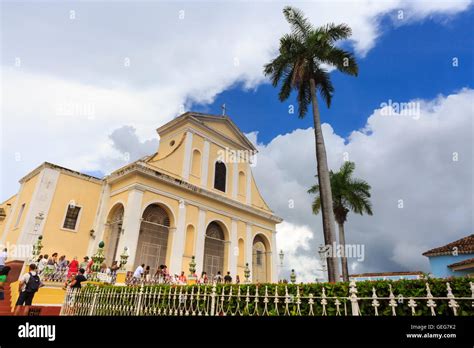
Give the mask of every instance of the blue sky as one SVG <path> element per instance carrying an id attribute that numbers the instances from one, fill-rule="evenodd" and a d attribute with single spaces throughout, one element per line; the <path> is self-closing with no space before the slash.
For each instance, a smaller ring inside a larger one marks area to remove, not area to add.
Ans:
<path id="1" fill-rule="evenodd" d="M 353 131 L 365 126 L 367 118 L 383 102 L 393 101 L 404 102 L 414 99 L 432 99 L 441 94 L 446 95 L 459 90 L 464 87 L 472 87 L 473 80 L 474 42 L 473 31 L 469 29 L 474 21 L 474 10 L 470 9 L 447 22 L 437 17 L 408 25 L 396 27 L 388 17 L 382 21 L 381 29 L 384 33 L 378 40 L 376 46 L 364 57 L 358 56 L 359 76 L 355 78 L 336 72 L 331 72 L 335 90 L 333 101 L 330 110 L 321 102 L 322 121 L 331 124 L 337 134 L 346 137 Z M 311 113 L 303 120 L 287 113 L 289 104 L 297 105 L 295 92 L 285 103 L 278 102 L 278 90 L 267 83 L 260 85 L 253 89 L 247 89 L 240 83 L 219 94 L 212 104 L 194 105 L 192 110 L 220 114 L 222 104 L 226 104 L 227 112 L 244 132 L 259 131 L 258 141 L 266 144 L 277 135 L 287 133 L 295 129 L 312 127 Z M 459 58 L 459 66 L 453 69 L 452 62 L 453 57 Z"/>

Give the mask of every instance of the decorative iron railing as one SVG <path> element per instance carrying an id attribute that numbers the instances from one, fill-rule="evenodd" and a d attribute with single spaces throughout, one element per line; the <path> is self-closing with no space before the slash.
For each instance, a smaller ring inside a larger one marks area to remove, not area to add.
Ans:
<path id="1" fill-rule="evenodd" d="M 74 277 L 78 273 L 70 273 L 68 269 L 45 268 L 39 275 L 42 282 L 55 283 L 65 283 L 74 279 Z M 116 273 L 114 272 L 107 273 L 95 272 L 89 273 L 84 275 L 88 281 L 99 282 L 107 284 L 115 284 L 116 280 Z"/>
<path id="2" fill-rule="evenodd" d="M 55 282 L 62 283 L 66 282 L 68 273 L 68 269 L 67 268 L 63 269 L 58 269 L 55 267 L 46 267 L 41 271 L 40 276 L 42 282 Z"/>
<path id="3" fill-rule="evenodd" d="M 125 316 L 129 315 L 172 316 L 288 316 L 292 315 L 301 316 L 330 315 L 343 316 L 374 315 L 414 315 L 474 315 L 474 283 L 469 282 L 470 296 L 454 296 L 449 282 L 445 283 L 445 296 L 433 296 L 429 283 L 425 283 L 425 289 L 416 289 L 424 292 L 421 296 L 406 296 L 395 294 L 390 283 L 387 296 L 378 296 L 376 288 L 372 286 L 372 296 L 359 297 L 356 282 L 350 282 L 346 296 L 329 296 L 325 287 L 321 287 L 321 293 L 306 293 L 301 292 L 303 285 L 221 286 L 215 284 L 207 286 L 147 286 L 143 285 L 118 287 L 87 286 L 81 289 L 68 289 L 61 314 L 74 316 L 95 315 L 112 315 Z"/>

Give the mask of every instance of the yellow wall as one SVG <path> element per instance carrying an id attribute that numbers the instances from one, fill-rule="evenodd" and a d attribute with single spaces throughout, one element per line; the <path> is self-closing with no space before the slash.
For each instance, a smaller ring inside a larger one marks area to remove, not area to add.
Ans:
<path id="1" fill-rule="evenodd" d="M 10 216 L 13 212 L 13 206 L 15 201 L 17 197 L 17 193 L 2 203 L 0 204 L 0 208 L 3 208 L 4 212 L 6 216 L 2 219 L 0 219 L 0 239 L 3 235 L 4 231 L 6 224 Z"/>
<path id="2" fill-rule="evenodd" d="M 14 212 L 13 213 L 13 219 L 10 226 L 7 236 L 5 240 L 6 243 L 16 244 L 17 242 L 29 208 L 30 207 L 31 199 L 35 190 L 37 183 L 38 183 L 39 173 L 38 173 L 26 181 L 23 185 L 23 189 L 19 192 L 18 203 Z M 15 224 L 17 220 L 21 207 L 25 202 L 25 207 L 21 216 L 19 224 L 15 228 Z"/>
<path id="3" fill-rule="evenodd" d="M 52 202 L 43 230 L 43 243 L 44 247 L 41 253 L 50 255 L 54 252 L 58 252 L 61 255 L 66 255 L 67 259 L 72 259 L 75 255 L 80 259 L 86 255 L 88 246 L 90 239 L 90 231 L 93 227 L 94 219 L 97 211 L 97 207 L 101 193 L 102 185 L 63 173 L 60 173 Z M 63 224 L 67 207 L 70 201 L 74 201 L 76 205 L 82 207 L 75 231 L 63 229 Z"/>

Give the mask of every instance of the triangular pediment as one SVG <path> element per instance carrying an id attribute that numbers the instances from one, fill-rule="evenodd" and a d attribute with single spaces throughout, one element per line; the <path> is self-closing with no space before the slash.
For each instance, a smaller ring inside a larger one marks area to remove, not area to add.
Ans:
<path id="1" fill-rule="evenodd" d="M 183 114 L 159 128 L 157 130 L 161 137 L 175 128 L 187 122 L 190 123 L 190 127 L 194 126 L 208 131 L 215 136 L 228 141 L 242 148 L 256 152 L 256 149 L 249 139 L 245 136 L 228 116 L 221 116 L 192 112 L 188 112 Z"/>

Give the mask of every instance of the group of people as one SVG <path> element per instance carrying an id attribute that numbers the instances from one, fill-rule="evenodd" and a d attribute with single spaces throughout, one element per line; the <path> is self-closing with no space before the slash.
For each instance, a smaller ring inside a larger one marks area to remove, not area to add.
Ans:
<path id="1" fill-rule="evenodd" d="M 22 275 L 19 280 L 19 296 L 16 304 L 18 311 L 21 306 L 30 306 L 36 293 L 43 285 L 43 281 L 64 281 L 64 287 L 77 288 L 81 288 L 83 282 L 86 281 L 92 270 L 93 260 L 86 256 L 84 257 L 82 262 L 79 262 L 75 256 L 71 261 L 67 260 L 65 255 L 60 256 L 55 252 L 50 256 L 47 254 L 39 256 L 37 260 L 29 265 L 27 272 Z M 0 301 L 4 300 L 4 284 L 6 283 L 8 275 L 11 269 L 6 263 L 8 255 L 8 251 L 5 247 L 0 253 Z M 99 272 L 113 277 L 121 266 L 115 260 L 109 268 L 105 262 L 100 265 Z"/>
<path id="2" fill-rule="evenodd" d="M 140 282 L 140 281 L 166 284 L 185 285 L 187 284 L 187 278 L 183 270 L 180 275 L 176 274 L 172 275 L 171 276 L 166 265 L 160 265 L 153 276 L 150 270 L 150 266 L 145 266 L 145 264 L 140 264 L 135 270 L 132 277 L 132 282 Z M 195 279 L 198 284 L 208 284 L 212 282 L 230 284 L 232 284 L 232 277 L 229 272 L 224 276 L 222 276 L 220 271 L 210 280 L 206 272 L 203 271 L 200 277 L 195 273 L 190 276 Z M 241 282 L 238 274 L 235 281 L 236 285 Z"/>

